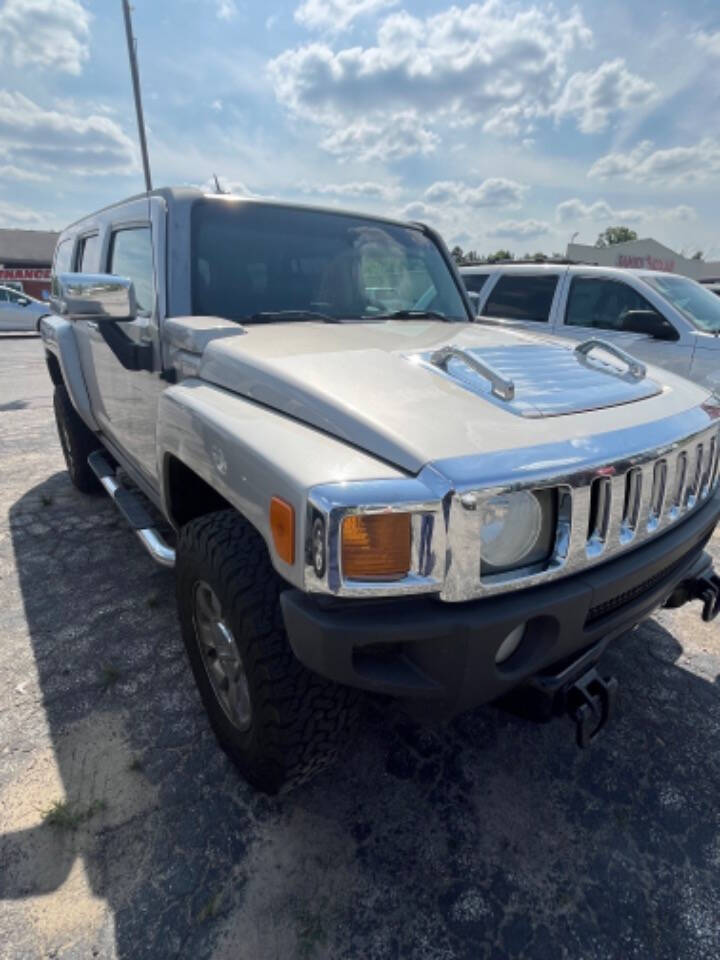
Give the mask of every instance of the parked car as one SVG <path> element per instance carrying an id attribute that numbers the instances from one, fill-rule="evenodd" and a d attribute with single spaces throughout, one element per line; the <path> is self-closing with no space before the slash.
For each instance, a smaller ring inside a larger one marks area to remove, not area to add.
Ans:
<path id="1" fill-rule="evenodd" d="M 4 285 L 0 285 L 0 332 L 11 331 L 15 332 L 26 331 L 38 332 L 40 319 L 51 312 L 49 304 L 35 299 L 24 293 Z"/>
<path id="2" fill-rule="evenodd" d="M 604 649 L 660 606 L 700 599 L 707 621 L 720 609 L 720 582 L 704 549 L 720 517 L 719 460 L 720 405 L 708 389 L 635 361 L 614 347 L 535 340 L 520 332 L 476 323 L 459 275 L 439 235 L 426 227 L 373 216 L 163 188 L 96 212 L 60 234 L 53 270 L 55 315 L 41 322 L 60 440 L 71 480 L 82 492 L 103 486 L 155 560 L 175 570 L 179 620 L 190 664 L 217 738 L 244 775 L 262 790 L 275 791 L 313 775 L 348 740 L 359 688 L 401 698 L 424 715 L 450 715 L 514 692 L 543 719 L 568 711 L 585 746 L 611 715 L 617 683 L 596 667 Z M 390 312 L 377 301 L 390 288 L 400 307 Z"/>
<path id="3" fill-rule="evenodd" d="M 638 358 L 720 390 L 720 300 L 704 286 L 691 279 L 675 274 L 651 271 L 563 264 L 504 264 L 461 267 L 461 273 L 468 289 L 474 289 L 480 282 L 478 313 L 482 318 L 535 330 L 543 329 L 555 335 L 579 341 L 598 336 L 619 346 Z"/>

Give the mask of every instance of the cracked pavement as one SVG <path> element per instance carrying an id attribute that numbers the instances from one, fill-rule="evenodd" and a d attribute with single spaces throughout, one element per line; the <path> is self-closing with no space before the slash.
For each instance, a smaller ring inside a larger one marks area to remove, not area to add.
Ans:
<path id="1" fill-rule="evenodd" d="M 699 604 L 661 613 L 610 649 L 603 663 L 620 681 L 620 703 L 613 725 L 590 751 L 577 751 L 568 720 L 539 726 L 485 707 L 445 725 L 418 726 L 393 705 L 368 700 L 357 737 L 344 759 L 314 782 L 279 800 L 256 795 L 238 776 L 215 744 L 186 664 L 176 620 L 172 573 L 155 566 L 105 496 L 84 497 L 69 485 L 55 431 L 50 388 L 38 339 L 0 337 L 0 957 L 5 958 L 181 958 L 226 960 L 491 960 L 529 958 L 580 960 L 715 960 L 720 954 L 720 630 L 701 621 Z M 66 815 L 65 825 L 44 822 L 43 816 L 57 802 Z M 720 567 L 720 534 L 710 546 Z"/>

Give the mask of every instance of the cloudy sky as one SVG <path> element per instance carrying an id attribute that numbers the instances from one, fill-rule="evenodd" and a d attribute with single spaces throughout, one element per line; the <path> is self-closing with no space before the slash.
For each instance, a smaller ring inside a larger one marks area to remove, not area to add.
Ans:
<path id="1" fill-rule="evenodd" d="M 515 252 L 564 250 L 571 233 L 590 243 L 608 224 L 625 223 L 680 250 L 720 256 L 720 13 L 717 0 L 609 0 L 571 4 L 406 0 L 135 0 L 135 19 L 154 184 L 203 184 L 216 172 L 225 185 L 252 193 L 380 211 L 433 223 L 453 243 L 485 252 L 506 246 Z M 94 208 L 142 189 L 120 0 L 0 0 L 0 226 L 60 227 Z"/>

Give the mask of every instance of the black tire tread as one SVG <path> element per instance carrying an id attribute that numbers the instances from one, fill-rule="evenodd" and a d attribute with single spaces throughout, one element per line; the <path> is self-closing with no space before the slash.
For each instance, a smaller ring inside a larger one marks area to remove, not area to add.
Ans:
<path id="1" fill-rule="evenodd" d="M 358 696 L 356 691 L 327 680 L 307 670 L 293 655 L 284 627 L 278 598 L 284 583 L 273 568 L 264 542 L 258 532 L 235 511 L 229 510 L 207 515 L 187 524 L 181 531 L 177 553 L 177 597 L 183 635 L 198 686 L 215 732 L 223 748 L 251 783 L 269 794 L 288 789 L 311 778 L 335 759 L 354 727 Z M 196 644 L 191 598 L 194 584 L 202 575 L 214 588 L 243 656 L 250 684 L 253 712 L 252 736 L 243 737 L 228 722 L 205 675 Z"/>
<path id="2" fill-rule="evenodd" d="M 100 490 L 101 486 L 95 474 L 87 462 L 89 455 L 101 446 L 98 439 L 83 421 L 75 409 L 65 386 L 62 384 L 54 386 L 53 405 L 59 437 L 70 479 L 74 486 L 83 493 L 94 493 Z"/>

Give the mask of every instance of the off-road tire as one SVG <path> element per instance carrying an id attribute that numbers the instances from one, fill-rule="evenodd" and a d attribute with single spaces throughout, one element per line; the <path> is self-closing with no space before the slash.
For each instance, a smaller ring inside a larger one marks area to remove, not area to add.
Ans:
<path id="1" fill-rule="evenodd" d="M 73 485 L 83 493 L 94 493 L 102 489 L 99 481 L 87 462 L 89 455 L 100 447 L 98 439 L 82 420 L 75 409 L 64 385 L 57 385 L 54 390 L 53 403 L 58 433 L 68 472 Z"/>
<path id="2" fill-rule="evenodd" d="M 355 727 L 358 699 L 357 691 L 324 679 L 303 667 L 293 654 L 284 627 L 278 596 L 286 585 L 273 569 L 264 541 L 254 528 L 234 511 L 227 510 L 202 517 L 183 526 L 177 548 L 176 575 L 177 603 L 184 642 L 199 692 L 220 745 L 251 785 L 272 795 L 305 781 L 334 761 Z M 201 657 L 194 615 L 195 586 L 201 582 L 210 585 L 220 603 L 223 620 L 233 634 L 245 668 L 252 710 L 250 727 L 243 732 L 230 722 L 215 694 Z"/>

